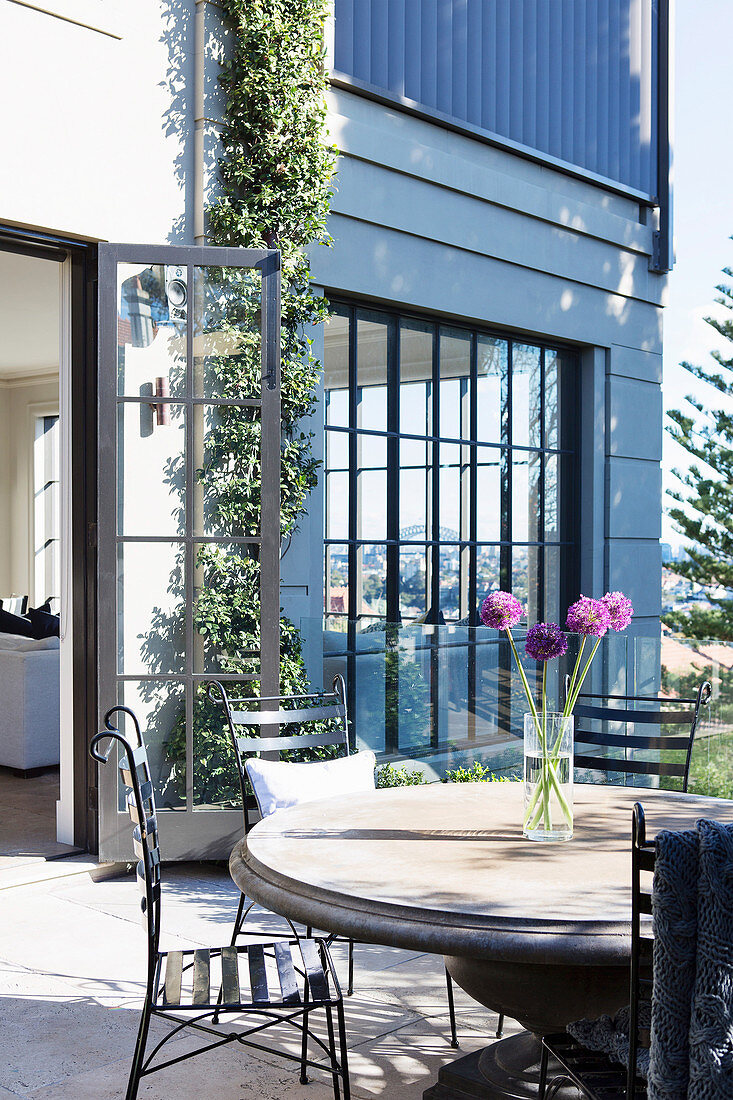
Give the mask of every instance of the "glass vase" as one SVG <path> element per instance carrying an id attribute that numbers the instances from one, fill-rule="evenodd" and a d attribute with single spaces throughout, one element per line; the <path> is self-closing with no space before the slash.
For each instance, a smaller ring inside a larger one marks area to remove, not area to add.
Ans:
<path id="1" fill-rule="evenodd" d="M 552 712 L 535 716 L 530 713 L 524 714 L 524 806 L 523 835 L 532 840 L 549 842 L 570 840 L 573 834 L 573 741 L 574 717 Z"/>

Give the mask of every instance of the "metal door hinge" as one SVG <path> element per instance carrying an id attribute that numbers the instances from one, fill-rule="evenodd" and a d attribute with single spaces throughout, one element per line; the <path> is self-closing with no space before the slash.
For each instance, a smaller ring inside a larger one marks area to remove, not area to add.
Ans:
<path id="1" fill-rule="evenodd" d="M 97 811 L 98 807 L 98 788 L 96 786 L 88 788 L 88 810 Z"/>
<path id="2" fill-rule="evenodd" d="M 97 548 L 97 523 L 88 523 L 88 546 L 91 548 Z"/>

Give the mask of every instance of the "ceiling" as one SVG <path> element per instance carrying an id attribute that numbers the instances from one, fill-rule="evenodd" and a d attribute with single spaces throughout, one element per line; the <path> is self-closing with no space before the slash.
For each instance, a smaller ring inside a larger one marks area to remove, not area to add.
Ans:
<path id="1" fill-rule="evenodd" d="M 0 379 L 10 379 L 59 367 L 59 294 L 61 265 L 57 262 L 0 251 Z"/>

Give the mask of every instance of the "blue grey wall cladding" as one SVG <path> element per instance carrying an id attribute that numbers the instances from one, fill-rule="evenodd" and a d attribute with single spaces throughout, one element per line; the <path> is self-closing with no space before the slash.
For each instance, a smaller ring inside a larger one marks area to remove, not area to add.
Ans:
<path id="1" fill-rule="evenodd" d="M 657 33 L 655 0 L 335 0 L 335 71 L 488 132 L 628 186 L 648 196 L 656 196 L 656 71 Z"/>

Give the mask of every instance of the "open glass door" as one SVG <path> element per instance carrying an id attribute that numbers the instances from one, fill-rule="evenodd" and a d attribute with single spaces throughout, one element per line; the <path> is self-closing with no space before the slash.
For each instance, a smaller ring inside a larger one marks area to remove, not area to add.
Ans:
<path id="1" fill-rule="evenodd" d="M 100 715 L 118 702 L 131 707 L 140 719 L 153 769 L 165 859 L 226 858 L 242 829 L 220 715 L 206 699 L 206 683 L 213 678 L 252 682 L 253 694 L 276 695 L 279 677 L 280 343 L 279 253 L 268 250 L 161 246 L 99 245 L 99 271 L 98 692 Z M 116 767 L 99 769 L 99 857 L 112 861 L 131 858 L 129 819 L 123 814 Z M 259 587 L 259 607 L 241 596 Z"/>

